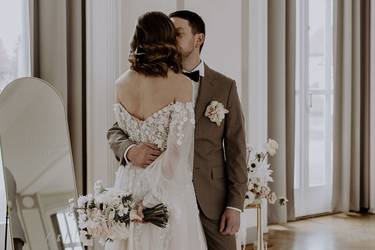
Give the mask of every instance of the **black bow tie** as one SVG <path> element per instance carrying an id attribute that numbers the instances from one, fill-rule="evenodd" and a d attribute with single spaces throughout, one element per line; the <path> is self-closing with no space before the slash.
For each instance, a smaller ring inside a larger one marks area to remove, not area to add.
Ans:
<path id="1" fill-rule="evenodd" d="M 200 77 L 199 70 L 195 70 L 197 71 L 189 72 L 183 72 L 183 74 L 190 78 L 192 80 L 196 82 L 198 82 Z"/>

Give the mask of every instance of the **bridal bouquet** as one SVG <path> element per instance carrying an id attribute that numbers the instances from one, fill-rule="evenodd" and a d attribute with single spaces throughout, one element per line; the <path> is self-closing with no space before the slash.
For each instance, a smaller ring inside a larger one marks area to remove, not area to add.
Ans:
<path id="1" fill-rule="evenodd" d="M 142 221 L 142 223 L 151 223 L 162 228 L 166 227 L 168 220 L 168 208 L 163 204 L 159 204 L 151 208 L 147 208 L 143 209 L 143 219 L 138 216 L 137 209 L 137 205 L 133 199 L 132 194 L 126 193 L 112 189 L 105 189 L 103 186 L 101 181 L 97 181 L 94 186 L 94 194 L 89 194 L 78 198 L 76 210 L 78 214 L 78 224 L 80 231 L 80 238 L 84 246 L 92 246 L 94 237 L 104 244 L 106 240 L 123 239 L 127 239 L 129 235 L 129 226 L 132 221 Z"/>
<path id="2" fill-rule="evenodd" d="M 267 143 L 264 144 L 262 149 L 256 149 L 252 147 L 248 147 L 247 152 L 247 159 L 248 181 L 248 189 L 246 194 L 245 203 L 245 207 L 252 205 L 260 204 L 263 199 L 267 199 L 270 204 L 275 204 L 277 200 L 280 205 L 286 205 L 287 199 L 283 197 L 277 198 L 276 194 L 272 192 L 268 185 L 269 182 L 273 182 L 272 173 L 274 172 L 270 169 L 270 165 L 267 161 L 267 156 L 274 156 L 278 149 L 278 144 L 275 140 L 269 139 Z"/>

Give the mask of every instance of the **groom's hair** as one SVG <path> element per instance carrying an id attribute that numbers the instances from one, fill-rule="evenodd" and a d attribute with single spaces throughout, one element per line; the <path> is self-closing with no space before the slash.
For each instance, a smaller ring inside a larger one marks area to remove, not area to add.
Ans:
<path id="1" fill-rule="evenodd" d="M 203 20 L 197 13 L 187 10 L 179 10 L 169 14 L 169 18 L 177 17 L 180 18 L 184 19 L 188 21 L 194 35 L 196 34 L 203 33 L 205 36 L 205 24 Z M 202 49 L 204 44 L 204 40 L 202 44 L 200 47 L 200 52 Z"/>

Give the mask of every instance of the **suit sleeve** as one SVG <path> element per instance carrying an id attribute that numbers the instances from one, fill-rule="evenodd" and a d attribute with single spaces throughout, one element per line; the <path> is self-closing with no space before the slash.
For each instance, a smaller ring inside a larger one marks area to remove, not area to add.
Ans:
<path id="1" fill-rule="evenodd" d="M 107 139 L 111 148 L 115 155 L 116 160 L 120 162 L 122 165 L 126 165 L 126 162 L 124 156 L 125 151 L 127 150 L 129 146 L 134 145 L 135 143 L 129 139 L 128 135 L 119 127 L 117 121 L 107 132 Z"/>
<path id="2" fill-rule="evenodd" d="M 229 112 L 226 116 L 224 142 L 228 183 L 227 203 L 227 207 L 237 208 L 243 211 L 244 202 L 247 185 L 246 149 L 246 141 L 244 125 L 244 118 L 235 82 L 232 82 L 227 105 Z"/>

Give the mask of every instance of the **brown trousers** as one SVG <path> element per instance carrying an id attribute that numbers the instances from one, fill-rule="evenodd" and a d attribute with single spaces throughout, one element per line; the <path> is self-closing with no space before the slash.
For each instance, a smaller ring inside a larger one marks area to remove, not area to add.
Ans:
<path id="1" fill-rule="evenodd" d="M 236 240 L 234 235 L 232 236 L 228 236 L 222 235 L 219 231 L 220 224 L 220 220 L 214 220 L 207 218 L 200 210 L 200 217 L 205 234 L 206 240 L 207 242 L 208 250 L 236 250 Z"/>

